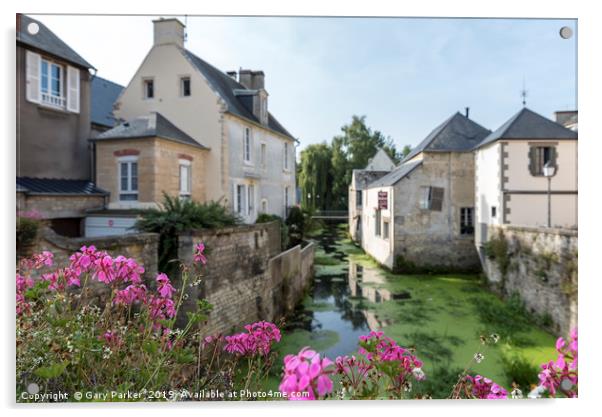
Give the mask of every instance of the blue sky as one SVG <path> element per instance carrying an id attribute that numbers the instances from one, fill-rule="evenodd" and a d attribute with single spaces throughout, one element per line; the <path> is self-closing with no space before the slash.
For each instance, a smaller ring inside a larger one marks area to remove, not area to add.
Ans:
<path id="1" fill-rule="evenodd" d="M 524 79 L 528 92 L 527 107 L 550 118 L 555 110 L 576 109 L 576 35 L 566 41 L 559 36 L 559 28 L 569 26 L 576 32 L 575 20 L 348 18 L 291 18 L 187 17 L 188 35 L 187 48 L 224 71 L 246 68 L 265 71 L 270 110 L 301 143 L 300 147 L 332 138 L 353 115 L 365 115 L 370 126 L 393 138 L 398 146 L 417 144 L 436 126 L 456 111 L 470 107 L 470 117 L 491 130 L 495 129 L 522 107 L 520 94 Z M 39 19 L 97 68 L 98 75 L 126 85 L 152 45 L 152 16 L 49 16 L 37 15 Z"/>

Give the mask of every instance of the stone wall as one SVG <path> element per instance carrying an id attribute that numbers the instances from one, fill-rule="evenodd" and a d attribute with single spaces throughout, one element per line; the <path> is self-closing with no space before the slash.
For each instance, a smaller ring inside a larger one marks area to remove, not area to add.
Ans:
<path id="1" fill-rule="evenodd" d="M 578 241 L 578 234 L 576 230 L 527 227 L 505 225 L 503 226 L 491 226 L 488 232 L 489 241 L 483 246 L 481 256 L 484 270 L 492 287 L 505 296 L 509 296 L 516 293 L 520 296 L 529 311 L 549 321 L 551 329 L 559 335 L 567 335 L 570 329 L 577 326 Z"/>
<path id="2" fill-rule="evenodd" d="M 206 245 L 207 264 L 201 268 L 199 285 L 187 286 L 188 295 L 184 304 L 183 311 L 194 310 L 199 299 L 205 299 L 214 306 L 206 324 L 202 327 L 204 335 L 220 333 L 225 334 L 239 330 L 245 324 L 261 320 L 276 321 L 290 311 L 302 297 L 312 275 L 314 250 L 313 244 L 304 248 L 297 246 L 280 254 L 280 228 L 278 222 L 273 222 L 216 230 L 201 230 L 179 236 L 179 258 L 186 263 L 192 262 L 194 246 L 201 241 Z M 179 325 L 183 324 L 186 318 L 183 313 L 179 318 Z M 189 279 L 197 281 L 197 276 Z"/>

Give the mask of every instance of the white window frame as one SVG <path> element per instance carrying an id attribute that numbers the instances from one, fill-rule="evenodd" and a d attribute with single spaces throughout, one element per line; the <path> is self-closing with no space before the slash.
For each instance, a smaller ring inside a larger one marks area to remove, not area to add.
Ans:
<path id="1" fill-rule="evenodd" d="M 142 79 L 143 99 L 146 100 L 152 100 L 155 98 L 156 94 L 156 90 L 153 77 L 143 77 Z M 153 96 L 149 98 L 148 94 L 147 83 L 150 83 L 148 82 L 152 83 Z"/>
<path id="2" fill-rule="evenodd" d="M 246 212 L 248 216 L 252 216 L 255 210 L 255 188 L 254 184 L 249 184 L 246 186 L 247 192 L 246 194 L 247 196 Z"/>
<path id="3" fill-rule="evenodd" d="M 53 107 L 57 107 L 62 109 L 66 107 L 65 83 L 66 79 L 65 75 L 66 73 L 64 66 L 54 61 L 41 57 L 40 62 L 39 84 L 40 98 L 41 103 Z M 53 94 L 52 87 L 52 68 L 55 67 L 59 69 L 59 95 Z M 43 90 L 42 81 L 45 77 L 47 80 L 47 89 L 45 93 Z M 44 64 L 46 64 L 46 74 L 43 73 Z"/>
<path id="4" fill-rule="evenodd" d="M 181 198 L 190 198 L 192 193 L 192 165 L 191 161 L 183 159 L 179 159 L 179 194 Z M 186 179 L 188 188 L 187 190 L 183 188 L 183 170 L 187 171 L 186 174 Z"/>
<path id="5" fill-rule="evenodd" d="M 252 165 L 252 131 L 250 127 L 244 127 L 243 134 L 243 159 L 244 163 L 248 165 Z"/>
<path id="6" fill-rule="evenodd" d="M 138 156 L 125 156 L 117 159 L 118 165 L 117 164 L 118 179 L 119 201 L 125 202 L 138 201 L 139 197 L 139 173 Z M 122 186 L 122 167 L 125 163 L 127 167 L 127 186 L 125 190 Z M 132 175 L 132 166 L 135 162 L 136 166 L 136 187 L 134 190 L 132 183 L 133 176 Z M 134 195 L 136 196 L 135 200 L 121 199 L 121 195 Z"/>
<path id="7" fill-rule="evenodd" d="M 260 164 L 263 169 L 267 168 L 267 143 L 265 142 L 261 142 L 260 147 Z"/>
<path id="8" fill-rule="evenodd" d="M 193 96 L 192 95 L 192 90 L 191 77 L 188 75 L 183 75 L 179 77 L 179 83 L 180 97 L 184 98 Z M 184 81 L 188 79 L 189 87 L 189 94 L 187 95 L 184 94 Z"/>
<path id="9" fill-rule="evenodd" d="M 288 142 L 284 142 L 283 153 L 283 169 L 284 171 L 288 171 L 290 170 L 289 161 L 289 144 Z"/>
<path id="10" fill-rule="evenodd" d="M 246 185 L 241 183 L 234 183 L 234 209 L 235 213 L 240 214 L 238 215 L 244 216 L 246 211 L 246 195 L 247 191 L 246 189 Z"/>
<path id="11" fill-rule="evenodd" d="M 268 213 L 269 207 L 268 203 L 268 199 L 264 198 L 263 198 L 260 203 L 261 205 L 260 207 L 261 213 Z"/>

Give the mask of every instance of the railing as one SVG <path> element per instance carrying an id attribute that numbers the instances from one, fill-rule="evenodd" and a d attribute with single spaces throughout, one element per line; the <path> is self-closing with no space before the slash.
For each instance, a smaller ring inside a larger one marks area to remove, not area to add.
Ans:
<path id="1" fill-rule="evenodd" d="M 66 101 L 64 97 L 55 96 L 47 93 L 42 93 L 41 95 L 41 99 L 42 103 L 53 106 L 57 107 L 64 108 L 65 106 Z"/>
<path id="2" fill-rule="evenodd" d="M 312 217 L 314 218 L 333 219 L 347 219 L 348 217 L 348 211 L 344 210 L 317 210 Z"/>

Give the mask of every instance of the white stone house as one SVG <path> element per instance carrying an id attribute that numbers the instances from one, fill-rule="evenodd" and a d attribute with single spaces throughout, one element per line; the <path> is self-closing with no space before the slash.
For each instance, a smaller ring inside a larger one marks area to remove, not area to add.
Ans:
<path id="1" fill-rule="evenodd" d="M 536 113 L 524 107 L 499 128 L 482 141 L 475 151 L 475 200 L 477 233 L 474 241 L 479 249 L 488 239 L 488 229 L 494 225 L 541 226 L 546 227 L 548 220 L 548 200 L 552 227 L 577 228 L 578 195 L 577 156 L 577 132 Z M 550 163 L 555 169 L 554 175 L 550 178 L 550 192 L 548 195 L 548 178 L 544 176 L 543 167 Z M 576 129 L 576 113 L 574 124 Z"/>
<path id="2" fill-rule="evenodd" d="M 361 245 L 365 251 L 382 264 L 399 272 L 430 271 L 441 270 L 471 271 L 480 269 L 479 257 L 474 247 L 474 159 L 472 150 L 491 132 L 463 115 L 456 113 L 436 128 L 391 172 L 367 185 L 363 206 Z"/>
<path id="3" fill-rule="evenodd" d="M 395 168 L 395 164 L 385 151 L 381 147 L 369 161 L 364 169 L 353 169 L 351 183 L 349 187 L 348 207 L 349 217 L 349 231 L 353 240 L 357 242 L 361 242 L 362 226 L 362 211 L 364 194 L 368 184 L 380 178 L 388 173 Z"/>
<path id="4" fill-rule="evenodd" d="M 268 96 L 262 71 L 243 70 L 224 73 L 185 48 L 184 41 L 184 26 L 178 19 L 160 19 L 154 21 L 154 43 L 138 69 L 115 103 L 114 115 L 124 123 L 157 112 L 175 127 L 208 149 L 202 168 L 190 173 L 193 188 L 196 181 L 204 182 L 204 200 L 220 201 L 250 223 L 262 212 L 285 216 L 287 207 L 295 204 L 295 146 L 297 141 L 276 119 L 268 110 Z M 132 208 L 132 201 L 127 201 L 126 208 Z"/>

